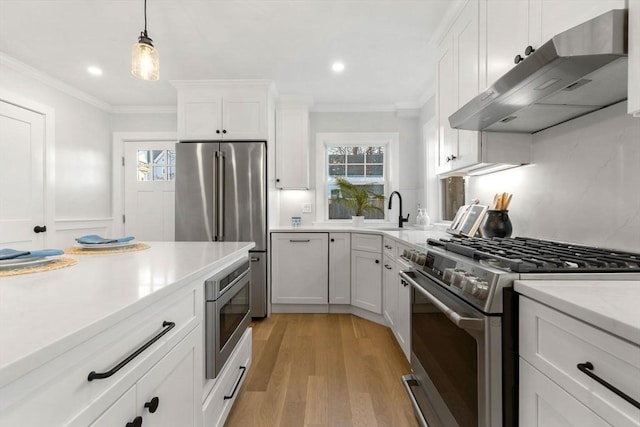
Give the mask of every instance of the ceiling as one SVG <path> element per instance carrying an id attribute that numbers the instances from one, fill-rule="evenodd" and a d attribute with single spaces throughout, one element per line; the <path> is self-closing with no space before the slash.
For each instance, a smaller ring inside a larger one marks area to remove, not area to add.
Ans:
<path id="1" fill-rule="evenodd" d="M 176 92 L 169 80 L 219 79 L 269 79 L 274 81 L 279 94 L 312 96 L 316 105 L 352 104 L 391 105 L 402 103 L 416 103 L 427 88 L 434 75 L 433 57 L 429 44 L 452 1 L 444 0 L 147 0 L 148 32 L 160 54 L 160 82 L 140 81 L 130 74 L 130 50 L 144 26 L 143 0 L 0 0 L 0 52 L 41 71 L 114 107 L 167 106 L 176 105 Z M 342 60 L 347 68 L 340 76 L 331 72 L 331 63 Z M 101 67 L 105 73 L 99 77 L 89 75 L 85 69 L 91 65 Z"/>

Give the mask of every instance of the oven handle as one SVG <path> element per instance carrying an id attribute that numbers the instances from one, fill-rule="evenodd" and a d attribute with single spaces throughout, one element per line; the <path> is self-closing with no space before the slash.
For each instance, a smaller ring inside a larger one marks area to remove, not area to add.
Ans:
<path id="1" fill-rule="evenodd" d="M 400 273 L 401 278 L 410 284 L 423 295 L 435 306 L 441 311 L 457 326 L 462 329 L 471 330 L 484 330 L 484 319 L 463 317 L 434 296 L 421 286 L 402 270 Z"/>

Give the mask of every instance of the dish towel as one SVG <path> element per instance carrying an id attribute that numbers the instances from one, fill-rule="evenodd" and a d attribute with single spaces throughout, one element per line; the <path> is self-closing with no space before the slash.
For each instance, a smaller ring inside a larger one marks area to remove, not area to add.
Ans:
<path id="1" fill-rule="evenodd" d="M 62 255 L 65 253 L 61 250 L 57 249 L 47 249 L 31 251 L 20 251 L 12 249 L 0 249 L 0 260 L 19 259 L 36 258 L 40 258 L 50 256 L 55 256 Z"/>
<path id="2" fill-rule="evenodd" d="M 117 243 L 123 243 L 128 242 L 134 240 L 134 236 L 130 236 L 118 238 L 104 238 L 98 235 L 87 235 L 75 239 L 78 243 L 87 244 L 94 244 Z"/>
<path id="3" fill-rule="evenodd" d="M 4 260 L 13 259 L 22 256 L 28 255 L 31 253 L 28 251 L 21 251 L 13 249 L 5 248 L 4 249 L 0 249 L 0 260 Z"/>

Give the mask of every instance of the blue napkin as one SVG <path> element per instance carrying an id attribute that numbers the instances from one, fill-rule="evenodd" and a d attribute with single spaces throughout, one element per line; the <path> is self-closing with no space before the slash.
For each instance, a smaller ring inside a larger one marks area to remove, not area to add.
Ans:
<path id="1" fill-rule="evenodd" d="M 45 249 L 41 250 L 37 250 L 29 252 L 24 255 L 17 257 L 17 259 L 34 258 L 52 256 L 56 256 L 63 255 L 64 251 L 57 249 Z"/>
<path id="2" fill-rule="evenodd" d="M 0 260 L 4 260 L 13 259 L 22 256 L 28 255 L 31 253 L 28 251 L 20 251 L 12 249 L 7 248 L 5 249 L 0 249 Z"/>
<path id="3" fill-rule="evenodd" d="M 83 236 L 75 239 L 78 243 L 87 244 L 94 244 L 117 243 L 122 243 L 130 241 L 135 237 L 131 236 L 119 238 L 104 238 L 98 235 L 89 235 Z"/>

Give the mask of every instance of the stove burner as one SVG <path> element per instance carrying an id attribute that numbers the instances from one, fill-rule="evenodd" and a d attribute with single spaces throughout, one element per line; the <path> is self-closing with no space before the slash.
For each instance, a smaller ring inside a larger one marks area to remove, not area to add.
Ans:
<path id="1" fill-rule="evenodd" d="M 437 240 L 431 239 L 426 240 L 429 245 L 443 248 L 448 251 L 498 267 L 521 273 L 534 272 L 640 272 L 640 254 L 614 250 L 520 237 L 514 238 L 454 238 Z"/>

